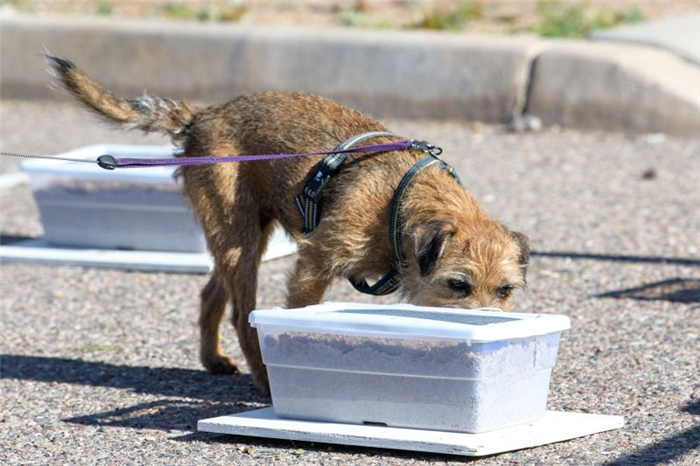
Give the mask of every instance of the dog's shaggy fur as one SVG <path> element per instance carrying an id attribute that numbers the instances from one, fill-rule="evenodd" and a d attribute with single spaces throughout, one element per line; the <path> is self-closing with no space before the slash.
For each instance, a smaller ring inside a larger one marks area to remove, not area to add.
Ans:
<path id="1" fill-rule="evenodd" d="M 248 314 L 255 308 L 259 263 L 274 225 L 278 221 L 299 244 L 298 260 L 288 283 L 287 308 L 296 308 L 318 303 L 335 277 L 374 279 L 391 270 L 392 252 L 387 233 L 391 197 L 404 174 L 426 154 L 414 150 L 370 155 L 352 154 L 322 192 L 320 221 L 314 233 L 302 235 L 302 220 L 293 198 L 302 191 L 309 173 L 322 157 L 307 157 L 246 163 L 228 163 L 183 167 L 178 171 L 184 180 L 184 191 L 202 227 L 215 262 L 214 272 L 201 294 L 201 361 L 213 373 L 237 373 L 236 363 L 221 351 L 219 329 L 229 302 L 233 308 L 233 322 L 254 380 L 265 390 L 268 383 L 255 331 L 248 323 Z M 381 124 L 356 111 L 326 99 L 302 93 L 270 92 L 242 96 L 227 103 L 198 108 L 183 102 L 151 96 L 130 100 L 113 96 L 68 61 L 57 57 L 47 56 L 58 79 L 83 104 L 109 120 L 146 131 L 159 131 L 170 135 L 189 157 L 251 154 L 300 153 L 330 150 L 351 137 L 368 131 L 387 131 Z M 477 201 L 444 170 L 433 168 L 424 170 L 407 189 L 400 214 L 404 223 L 403 244 L 406 263 L 402 264 L 400 294 L 405 300 L 418 305 L 507 308 L 513 289 L 524 287 L 529 251 L 526 236 L 512 232 L 488 217 Z M 397 138 L 378 138 L 370 143 L 390 142 Z"/>

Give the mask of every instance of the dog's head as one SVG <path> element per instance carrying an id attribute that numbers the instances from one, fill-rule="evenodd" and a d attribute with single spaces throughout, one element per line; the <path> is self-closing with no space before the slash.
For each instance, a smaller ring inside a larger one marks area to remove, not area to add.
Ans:
<path id="1" fill-rule="evenodd" d="M 527 268 L 529 260 L 529 240 L 524 234 L 510 231 L 493 220 L 484 218 L 466 223 L 458 220 L 436 220 L 415 226 L 408 234 L 412 244 L 405 249 L 407 260 L 402 283 L 403 298 L 414 304 L 430 306 L 472 308 L 490 307 L 510 311 L 509 301 L 514 291 L 525 286 Z"/>

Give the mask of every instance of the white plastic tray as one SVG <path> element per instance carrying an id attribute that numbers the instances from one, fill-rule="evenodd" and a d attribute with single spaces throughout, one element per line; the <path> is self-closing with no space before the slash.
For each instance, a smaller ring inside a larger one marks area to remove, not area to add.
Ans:
<path id="1" fill-rule="evenodd" d="M 48 265 L 62 265 L 147 271 L 190 273 L 198 273 L 205 274 L 211 272 L 213 261 L 208 253 L 196 253 L 149 251 L 134 251 L 103 249 L 71 247 L 57 247 L 48 243 L 42 239 L 30 239 L 4 246 L 0 246 L 0 261 L 43 264 Z M 267 261 L 290 255 L 296 253 L 296 247 L 293 243 L 284 241 L 275 241 L 273 236 L 262 260 Z"/>
<path id="2" fill-rule="evenodd" d="M 198 431 L 253 437 L 278 439 L 414 451 L 476 457 L 495 454 L 553 443 L 619 428 L 624 425 L 624 417 L 593 414 L 547 411 L 543 419 L 530 424 L 478 434 L 460 433 L 363 425 L 357 425 L 289 419 L 281 419 L 275 416 L 273 408 L 265 408 L 243 413 L 202 420 L 198 422 Z"/>

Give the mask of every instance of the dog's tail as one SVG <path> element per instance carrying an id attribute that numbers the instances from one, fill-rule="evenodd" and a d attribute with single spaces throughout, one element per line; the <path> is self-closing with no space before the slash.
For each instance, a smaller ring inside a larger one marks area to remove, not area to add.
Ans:
<path id="1" fill-rule="evenodd" d="M 131 128 L 137 128 L 147 132 L 160 132 L 170 135 L 174 141 L 180 141 L 185 135 L 186 129 L 199 109 L 188 104 L 184 101 L 170 99 L 147 95 L 137 99 L 127 99 L 118 97 L 105 89 L 68 60 L 46 53 L 45 57 L 50 65 L 50 71 L 70 94 L 100 116 L 116 123 L 126 125 Z"/>

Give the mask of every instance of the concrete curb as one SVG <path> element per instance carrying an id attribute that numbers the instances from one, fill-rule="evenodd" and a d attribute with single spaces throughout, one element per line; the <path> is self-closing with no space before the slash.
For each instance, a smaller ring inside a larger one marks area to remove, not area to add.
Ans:
<path id="1" fill-rule="evenodd" d="M 567 126 L 640 132 L 664 132 L 678 134 L 700 135 L 700 69 L 665 51 L 640 46 L 563 41 L 552 45 L 535 60 L 532 71 L 533 78 L 525 111 L 541 118 L 545 124 L 559 124 Z"/>
<path id="2" fill-rule="evenodd" d="M 653 21 L 621 26 L 610 29 L 594 30 L 588 38 L 595 40 L 644 44 L 668 50 L 677 55 L 695 64 L 700 66 L 700 9 L 678 16 L 660 19 Z"/>
<path id="3" fill-rule="evenodd" d="M 49 88 L 49 78 L 38 56 L 45 47 L 57 54 L 70 58 L 110 89 L 120 94 L 133 96 L 143 92 L 208 101 L 227 100 L 244 93 L 266 90 L 300 90 L 323 95 L 373 114 L 403 117 L 452 118 L 507 123 L 519 118 L 524 111 L 543 118 L 544 122 L 603 129 L 687 134 L 700 131 L 700 68 L 694 67 L 668 53 L 639 46 L 547 41 L 534 38 L 471 36 L 423 32 L 369 31 L 330 29 L 187 24 L 166 22 L 118 22 L 102 19 L 58 19 L 15 16 L 0 21 L 2 61 L 0 95 L 4 98 L 50 98 L 56 95 Z M 661 72 L 651 69 L 663 65 Z"/>

